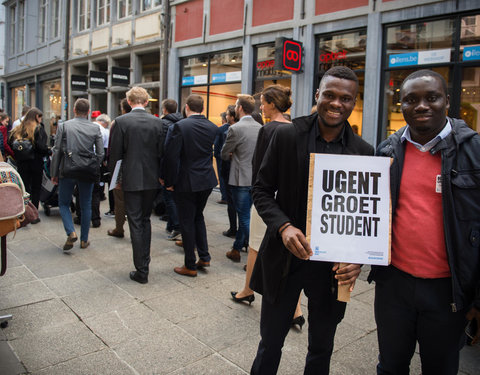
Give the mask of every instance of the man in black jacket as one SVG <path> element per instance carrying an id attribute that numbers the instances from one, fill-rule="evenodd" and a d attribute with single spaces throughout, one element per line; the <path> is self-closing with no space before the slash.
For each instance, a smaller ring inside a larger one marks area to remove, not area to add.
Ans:
<path id="1" fill-rule="evenodd" d="M 256 357 L 250 374 L 276 374 L 279 365 L 283 343 L 289 330 L 300 293 L 303 288 L 308 299 L 309 317 L 309 343 L 304 374 L 328 374 L 336 326 L 343 318 L 346 304 L 336 300 L 336 285 L 353 285 L 360 272 L 360 266 L 353 264 L 340 268 L 338 264 L 326 262 L 309 261 L 312 251 L 305 237 L 307 209 L 307 199 L 309 172 L 309 153 L 373 155 L 373 147 L 354 134 L 347 120 L 354 108 L 358 89 L 358 79 L 353 71 L 340 65 L 327 71 L 323 77 L 316 95 L 317 103 L 317 114 L 294 119 L 292 124 L 279 125 L 266 152 L 253 187 L 253 199 L 258 212 L 267 225 L 266 235 L 262 243 L 254 269 L 251 284 L 252 289 L 263 295 L 260 327 L 261 339 Z"/>
<path id="2" fill-rule="evenodd" d="M 202 113 L 204 109 L 204 102 L 202 96 L 191 94 L 186 101 L 185 110 L 187 118 L 181 120 L 174 124 L 171 132 L 171 136 L 165 146 L 164 171 L 166 189 L 174 192 L 174 197 L 178 212 L 180 226 L 185 254 L 185 262 L 183 266 L 174 268 L 174 272 L 181 275 L 193 277 L 197 276 L 197 268 L 209 267 L 211 258 L 208 249 L 207 235 L 203 213 L 204 208 L 212 190 L 217 184 L 217 179 L 213 168 L 212 157 L 212 148 L 218 127 L 208 120 Z M 196 247 L 200 259 L 196 263 L 195 249 Z"/>
<path id="3" fill-rule="evenodd" d="M 464 343 L 467 320 L 480 320 L 480 136 L 462 121 L 446 117 L 449 101 L 446 82 L 442 76 L 430 70 L 420 70 L 409 75 L 402 84 L 400 91 L 402 113 L 408 125 L 401 129 L 379 145 L 376 154 L 393 158 L 391 169 L 392 224 L 392 261 L 390 267 L 373 267 L 368 280 L 375 280 L 375 313 L 380 352 L 377 374 L 408 374 L 410 362 L 418 340 L 423 375 L 437 374 L 448 375 L 458 374 L 459 352 Z M 480 335 L 478 331 L 473 334 L 475 341 Z"/>
<path id="4" fill-rule="evenodd" d="M 160 162 L 163 154 L 164 136 L 162 129 L 162 120 L 146 112 L 145 108 L 148 104 L 148 94 L 146 90 L 140 87 L 134 87 L 126 93 L 128 103 L 132 107 L 132 111 L 115 119 L 115 128 L 112 134 L 110 157 L 111 164 L 115 166 L 118 160 L 122 160 L 121 170 L 122 176 L 122 188 L 132 244 L 134 265 L 137 270 L 130 272 L 130 279 L 140 283 L 147 283 L 149 270 L 151 235 L 151 224 L 150 219 L 154 199 L 160 187 Z"/>

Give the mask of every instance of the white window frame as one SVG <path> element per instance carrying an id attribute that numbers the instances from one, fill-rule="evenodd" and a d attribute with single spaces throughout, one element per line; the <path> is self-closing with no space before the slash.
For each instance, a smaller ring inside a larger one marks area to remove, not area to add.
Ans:
<path id="1" fill-rule="evenodd" d="M 110 22 L 111 6 L 111 1 L 109 0 L 96 0 L 97 25 L 102 25 L 106 24 Z"/>
<path id="2" fill-rule="evenodd" d="M 155 8 L 160 7 L 162 2 L 161 0 L 141 0 L 141 11 L 143 12 L 148 11 Z"/>
<path id="3" fill-rule="evenodd" d="M 132 0 L 117 0 L 117 19 L 121 19 L 129 17 L 132 15 Z M 124 14 L 125 15 L 121 16 L 121 12 L 123 9 Z"/>
<path id="4" fill-rule="evenodd" d="M 77 28 L 78 32 L 81 32 L 90 29 L 90 15 L 91 7 L 90 0 L 78 0 L 78 9 Z"/>
<path id="5" fill-rule="evenodd" d="M 48 13 L 48 0 L 39 0 L 39 14 L 38 12 L 39 18 L 38 17 L 39 27 L 39 42 L 44 44 L 47 40 L 47 27 L 48 21 L 47 23 Z"/>
<path id="6" fill-rule="evenodd" d="M 51 37 L 52 39 L 57 38 L 60 36 L 60 28 L 61 6 L 61 1 L 59 0 L 51 0 L 50 12 L 51 22 Z"/>

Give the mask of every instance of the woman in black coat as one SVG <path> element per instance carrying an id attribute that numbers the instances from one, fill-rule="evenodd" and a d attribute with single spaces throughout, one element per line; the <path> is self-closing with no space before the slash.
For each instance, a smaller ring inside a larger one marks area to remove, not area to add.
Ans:
<path id="1" fill-rule="evenodd" d="M 42 122 L 43 114 L 37 107 L 32 107 L 27 113 L 20 125 L 13 129 L 8 142 L 14 151 L 14 155 L 18 170 L 25 186 L 26 191 L 30 194 L 31 202 L 38 208 L 43 173 L 44 157 L 50 153 L 47 145 L 48 137 L 45 131 Z M 33 147 L 33 151 L 27 155 L 23 154 L 19 151 L 15 151 L 14 142 L 21 139 L 30 141 Z M 38 221 L 31 223 L 33 224 L 41 220 L 37 219 Z"/>

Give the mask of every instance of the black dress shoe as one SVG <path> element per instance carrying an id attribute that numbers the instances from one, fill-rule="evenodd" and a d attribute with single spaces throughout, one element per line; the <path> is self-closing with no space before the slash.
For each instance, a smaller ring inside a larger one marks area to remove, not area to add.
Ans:
<path id="1" fill-rule="evenodd" d="M 236 291 L 232 291 L 231 294 L 233 300 L 238 303 L 245 301 L 249 303 L 250 306 L 255 299 L 255 298 L 254 294 L 249 295 L 244 297 L 238 298 L 236 296 L 237 292 Z"/>
<path id="2" fill-rule="evenodd" d="M 226 231 L 223 231 L 222 234 L 227 237 L 234 238 L 235 238 L 236 234 L 237 231 L 235 230 L 230 229 Z"/>
<path id="3" fill-rule="evenodd" d="M 298 326 L 301 331 L 302 329 L 302 327 L 305 323 L 305 317 L 304 319 L 303 315 L 301 315 L 293 319 L 291 325 L 294 326 Z"/>
<path id="4" fill-rule="evenodd" d="M 129 275 L 131 280 L 135 281 L 139 283 L 144 284 L 148 283 L 148 276 L 142 276 L 139 272 L 135 271 L 131 271 Z"/>
<path id="5" fill-rule="evenodd" d="M 94 220 L 96 221 L 92 221 L 92 226 L 93 228 L 97 228 L 101 226 L 101 221 L 99 220 Z"/>

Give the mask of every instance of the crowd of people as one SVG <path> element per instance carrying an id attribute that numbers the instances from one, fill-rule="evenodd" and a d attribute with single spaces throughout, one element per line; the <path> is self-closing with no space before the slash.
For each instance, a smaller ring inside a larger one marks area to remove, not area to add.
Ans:
<path id="1" fill-rule="evenodd" d="M 162 101 L 162 119 L 147 113 L 148 93 L 144 88 L 132 87 L 122 102 L 122 114 L 113 121 L 105 114 L 92 113 L 93 122 L 89 120 L 90 105 L 87 99 L 78 99 L 73 107 L 74 119 L 58 124 L 53 149 L 48 148 L 48 137 L 42 125 L 42 112 L 36 108 L 26 110 L 18 124 L 7 134 L 8 116 L 0 113 L 1 154 L 13 157 L 34 205 L 38 206 L 44 158 L 53 155 L 50 170 L 52 182 L 58 185 L 59 207 L 67 238 L 63 250 L 71 251 L 77 238 L 70 207 L 76 189 L 79 205 L 76 211 L 80 228 L 80 248 L 87 248 L 90 224 L 99 226 L 98 205 L 106 183 L 115 175 L 108 214 L 115 216 L 115 228 L 107 230 L 108 235 L 123 238 L 126 215 L 132 246 L 134 270 L 128 275 L 135 283 L 148 284 L 152 224 L 150 218 L 158 192 L 162 192 L 168 219 L 166 227 L 168 238 L 184 248 L 184 262 L 172 271 L 191 278 L 211 263 L 204 214 L 205 206 L 213 188 L 220 184 L 221 199 L 218 203 L 227 205 L 228 227 L 222 234 L 234 240 L 225 257 L 236 263 L 241 262 L 243 250 L 247 251 L 245 284 L 230 295 L 234 302 L 251 304 L 255 299 L 254 291 L 262 295 L 260 328 L 261 338 L 251 370 L 252 374 L 275 374 L 279 366 L 284 340 L 293 324 L 301 329 L 305 322 L 299 298 L 303 290 L 308 300 L 308 350 L 304 374 L 328 374 L 336 329 L 345 315 L 346 303 L 337 300 L 337 287 L 346 285 L 352 292 L 362 265 L 309 261 L 312 251 L 306 237 L 309 154 L 316 153 L 374 156 L 374 148 L 359 136 L 348 123 L 358 95 L 358 79 L 350 68 L 336 66 L 325 72 L 315 96 L 316 106 L 312 114 L 290 119 L 287 113 L 292 104 L 290 88 L 279 85 L 266 86 L 257 100 L 251 95 L 238 95 L 235 105 L 229 105 L 221 115 L 224 123 L 219 128 L 204 116 L 204 99 L 196 94 L 188 95 L 181 115 L 174 99 Z M 407 125 L 378 145 L 376 154 L 392 158 L 390 182 L 392 202 L 391 261 L 390 266 L 372 266 L 368 281 L 375 281 L 375 311 L 379 348 L 378 374 L 407 374 L 418 341 L 423 374 L 457 374 L 459 365 L 459 352 L 469 334 L 474 344 L 480 338 L 480 329 L 466 329 L 480 320 L 480 136 L 463 122 L 446 116 L 450 99 L 444 77 L 430 70 L 418 70 L 405 79 L 400 90 L 401 109 Z M 33 153 L 29 157 L 23 156 L 18 144 L 29 139 Z M 84 166 L 83 173 L 75 175 L 70 168 L 73 161 Z M 91 159 L 97 160 L 100 172 L 89 164 Z M 216 157 L 216 175 L 212 157 Z"/>

